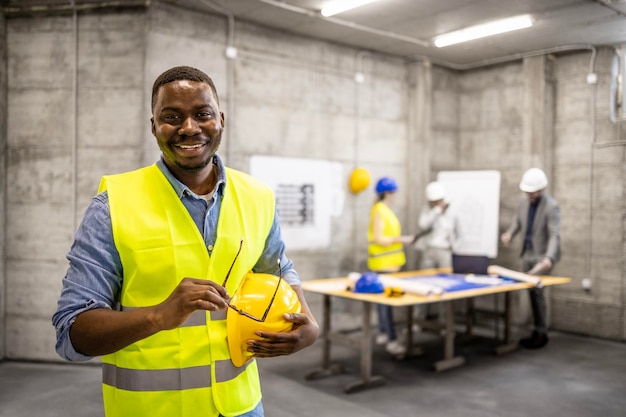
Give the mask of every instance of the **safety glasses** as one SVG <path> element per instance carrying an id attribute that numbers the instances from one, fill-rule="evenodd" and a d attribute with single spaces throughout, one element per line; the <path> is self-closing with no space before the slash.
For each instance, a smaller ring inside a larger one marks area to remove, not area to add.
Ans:
<path id="1" fill-rule="evenodd" d="M 227 302 L 228 307 L 235 311 L 239 314 L 258 322 L 263 322 L 265 321 L 273 303 L 279 288 L 282 278 L 282 269 L 280 265 L 280 259 L 277 260 L 279 271 L 279 278 L 275 289 L 267 307 L 264 313 L 261 318 L 258 317 L 240 309 L 233 305 L 229 302 Z M 223 287 L 226 287 L 229 277 L 237 259 L 242 249 L 243 241 L 243 237 L 240 241 L 239 248 L 231 265 L 222 284 Z"/>

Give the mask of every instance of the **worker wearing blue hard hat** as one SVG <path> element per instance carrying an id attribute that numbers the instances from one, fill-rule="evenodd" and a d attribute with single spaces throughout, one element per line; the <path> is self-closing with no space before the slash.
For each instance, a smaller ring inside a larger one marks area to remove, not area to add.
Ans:
<path id="1" fill-rule="evenodd" d="M 371 208 L 368 232 L 368 267 L 371 271 L 379 273 L 390 273 L 399 271 L 406 264 L 406 259 L 403 244 L 413 242 L 414 236 L 410 235 L 402 235 L 400 222 L 390 206 L 398 189 L 396 181 L 390 177 L 382 177 L 377 181 L 376 186 L 377 200 Z M 393 355 L 402 355 L 406 349 L 397 339 L 394 326 L 392 310 L 390 306 L 378 304 L 378 316 L 379 334 L 376 339 L 378 344 L 386 344 L 386 350 Z"/>
<path id="2" fill-rule="evenodd" d="M 398 187 L 394 179 L 389 177 L 384 177 L 380 179 L 379 179 L 376 185 L 376 192 L 377 194 L 381 194 L 387 192 L 394 192 L 398 190 Z"/>

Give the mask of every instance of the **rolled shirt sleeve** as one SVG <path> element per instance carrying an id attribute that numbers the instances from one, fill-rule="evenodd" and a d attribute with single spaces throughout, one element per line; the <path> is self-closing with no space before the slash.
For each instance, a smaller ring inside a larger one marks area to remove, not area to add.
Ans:
<path id="1" fill-rule="evenodd" d="M 67 255 L 69 266 L 63 281 L 63 285 L 57 306 L 57 311 L 53 314 L 52 321 L 57 334 L 56 351 L 61 357 L 70 361 L 85 361 L 93 358 L 79 353 L 74 348 L 70 340 L 69 331 L 77 316 L 86 311 L 98 308 L 114 308 L 116 304 L 116 298 L 120 290 L 122 281 L 122 268 L 119 254 L 114 244 L 107 198 L 106 193 L 101 193 L 94 197 L 85 214 L 75 236 L 74 242 Z"/>

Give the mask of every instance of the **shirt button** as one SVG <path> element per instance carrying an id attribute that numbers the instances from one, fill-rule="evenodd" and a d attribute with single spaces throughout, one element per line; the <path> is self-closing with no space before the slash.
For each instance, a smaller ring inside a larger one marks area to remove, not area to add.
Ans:
<path id="1" fill-rule="evenodd" d="M 209 251 L 212 251 L 213 247 L 213 245 L 208 245 L 207 247 Z"/>

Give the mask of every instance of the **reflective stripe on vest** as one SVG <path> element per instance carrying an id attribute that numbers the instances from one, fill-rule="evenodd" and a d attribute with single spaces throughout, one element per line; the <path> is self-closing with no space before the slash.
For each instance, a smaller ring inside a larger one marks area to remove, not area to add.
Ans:
<path id="1" fill-rule="evenodd" d="M 141 370 L 117 367 L 111 364 L 105 363 L 102 366 L 102 375 L 103 383 L 126 391 L 157 391 L 180 390 L 209 387 L 211 386 L 211 365 L 177 369 Z M 239 368 L 235 367 L 230 360 L 215 362 L 216 382 L 220 382 L 232 380 L 245 371 L 250 362 Z"/>
<path id="2" fill-rule="evenodd" d="M 156 164 L 133 172 L 103 177 L 100 189 L 108 191 L 114 241 L 122 262 L 124 277 L 119 301 L 123 310 L 152 306 L 164 301 L 185 276 L 222 283 L 239 246 L 240 238 L 244 239 L 243 248 L 231 273 L 227 288 L 230 294 L 234 294 L 243 277 L 256 263 L 262 252 L 274 219 L 274 199 L 270 188 L 247 175 L 227 168 L 227 181 L 221 205 L 221 214 L 217 226 L 217 239 L 210 257 L 200 232 L 171 185 Z M 261 397 L 256 361 L 252 361 L 237 369 L 230 360 L 226 338 L 226 312 L 195 311 L 178 329 L 162 331 L 132 344 L 113 354 L 103 356 L 103 398 L 107 417 L 132 417 L 143 414 L 149 408 L 151 417 L 189 417 L 245 414 L 256 406 Z"/>

